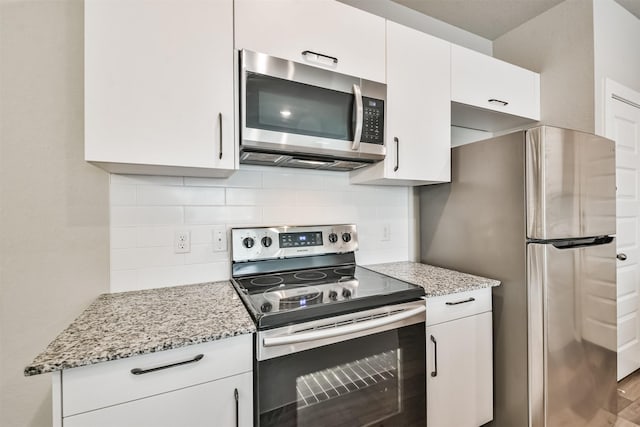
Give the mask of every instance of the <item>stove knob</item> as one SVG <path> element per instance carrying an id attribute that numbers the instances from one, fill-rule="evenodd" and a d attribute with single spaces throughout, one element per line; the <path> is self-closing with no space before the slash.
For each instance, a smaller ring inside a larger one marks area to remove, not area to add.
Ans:
<path id="1" fill-rule="evenodd" d="M 249 249 L 253 247 L 255 243 L 254 239 L 250 237 L 245 237 L 242 242 L 244 247 Z"/>
<path id="2" fill-rule="evenodd" d="M 261 242 L 264 247 L 270 247 L 272 244 L 272 238 L 267 236 L 266 236 L 261 239 Z"/>
<path id="3" fill-rule="evenodd" d="M 268 302 L 266 302 L 262 304 L 260 308 L 262 313 L 263 312 L 266 313 L 271 311 L 272 309 L 272 304 Z"/>
<path id="4" fill-rule="evenodd" d="M 342 240 L 345 242 L 350 242 L 351 240 L 351 234 L 349 233 L 343 233 L 342 236 Z"/>
<path id="5" fill-rule="evenodd" d="M 352 294 L 351 290 L 344 288 L 342 292 L 342 296 L 345 298 L 350 298 Z"/>
<path id="6" fill-rule="evenodd" d="M 338 237 L 336 233 L 330 233 L 328 237 L 329 241 L 332 243 L 336 243 L 338 239 Z"/>
<path id="7" fill-rule="evenodd" d="M 331 290 L 328 295 L 330 300 L 335 301 L 337 300 L 338 295 L 336 291 L 335 290 Z"/>

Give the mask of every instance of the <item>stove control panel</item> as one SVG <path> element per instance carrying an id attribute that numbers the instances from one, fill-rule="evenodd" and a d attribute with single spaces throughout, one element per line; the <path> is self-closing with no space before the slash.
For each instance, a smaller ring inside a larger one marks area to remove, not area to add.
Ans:
<path id="1" fill-rule="evenodd" d="M 303 226 L 286 226 L 251 228 L 235 228 L 231 229 L 232 247 L 232 258 L 234 262 L 238 262 L 306 256 L 353 252 L 357 250 L 358 244 L 356 225 L 344 224 L 342 225 Z"/>

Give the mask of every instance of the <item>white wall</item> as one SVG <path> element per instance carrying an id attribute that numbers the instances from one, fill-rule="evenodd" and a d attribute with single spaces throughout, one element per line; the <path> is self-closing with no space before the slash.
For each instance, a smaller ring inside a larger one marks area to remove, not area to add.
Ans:
<path id="1" fill-rule="evenodd" d="M 604 135 L 605 80 L 609 78 L 640 93 L 640 20 L 613 0 L 593 0 L 594 33 L 595 99 L 595 132 L 600 135 Z"/>
<path id="2" fill-rule="evenodd" d="M 100 294 L 109 290 L 109 229 L 108 174 L 84 162 L 83 153 L 83 2 L 78 0 L 3 0 L 0 4 L 0 175 L 0 254 L 0 427 L 51 427 L 51 375 L 24 377 L 22 370 L 61 331 Z"/>
<path id="3" fill-rule="evenodd" d="M 349 184 L 348 173 L 248 166 L 244 166 L 228 179 L 121 175 L 111 175 L 111 292 L 228 279 L 230 274 L 230 252 L 213 252 L 212 226 L 222 224 L 229 228 L 235 226 L 290 225 L 312 225 L 338 223 L 354 223 L 358 226 L 360 249 L 356 254 L 357 263 L 364 264 L 408 260 L 415 243 L 413 239 L 416 214 L 412 205 L 413 192 L 407 187 L 359 186 Z M 191 231 L 191 252 L 187 254 L 176 254 L 173 248 L 175 231 Z M 390 228 L 390 240 L 383 241 L 383 227 L 387 223 Z"/>
<path id="4" fill-rule="evenodd" d="M 540 73 L 541 87 L 541 123 L 589 132 L 594 132 L 594 80 L 593 11 L 591 0 L 567 0 L 496 39 L 493 44 L 493 52 L 495 57 Z"/>
<path id="5" fill-rule="evenodd" d="M 391 0 L 338 0 L 342 2 L 390 20 L 426 33 L 442 39 L 477 51 L 488 55 L 492 55 L 492 41 L 429 16 L 423 14 L 405 6 L 394 2 Z"/>

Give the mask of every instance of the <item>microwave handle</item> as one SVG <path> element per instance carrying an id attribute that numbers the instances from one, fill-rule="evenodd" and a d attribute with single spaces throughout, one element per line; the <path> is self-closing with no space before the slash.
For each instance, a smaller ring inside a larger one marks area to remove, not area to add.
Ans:
<path id="1" fill-rule="evenodd" d="M 353 86 L 353 91 L 355 99 L 355 103 L 354 107 L 356 119 L 355 120 L 354 139 L 352 145 L 352 150 L 359 150 L 363 124 L 363 102 L 362 95 L 360 87 L 356 83 Z"/>

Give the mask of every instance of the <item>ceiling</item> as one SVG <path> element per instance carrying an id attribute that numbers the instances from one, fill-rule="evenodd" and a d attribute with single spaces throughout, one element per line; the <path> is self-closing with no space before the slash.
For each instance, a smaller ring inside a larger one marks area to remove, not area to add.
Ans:
<path id="1" fill-rule="evenodd" d="M 493 40 L 558 4 L 565 0 L 391 0 L 395 2 L 490 40 Z M 640 19 L 640 0 L 616 0 L 616 1 Z"/>

